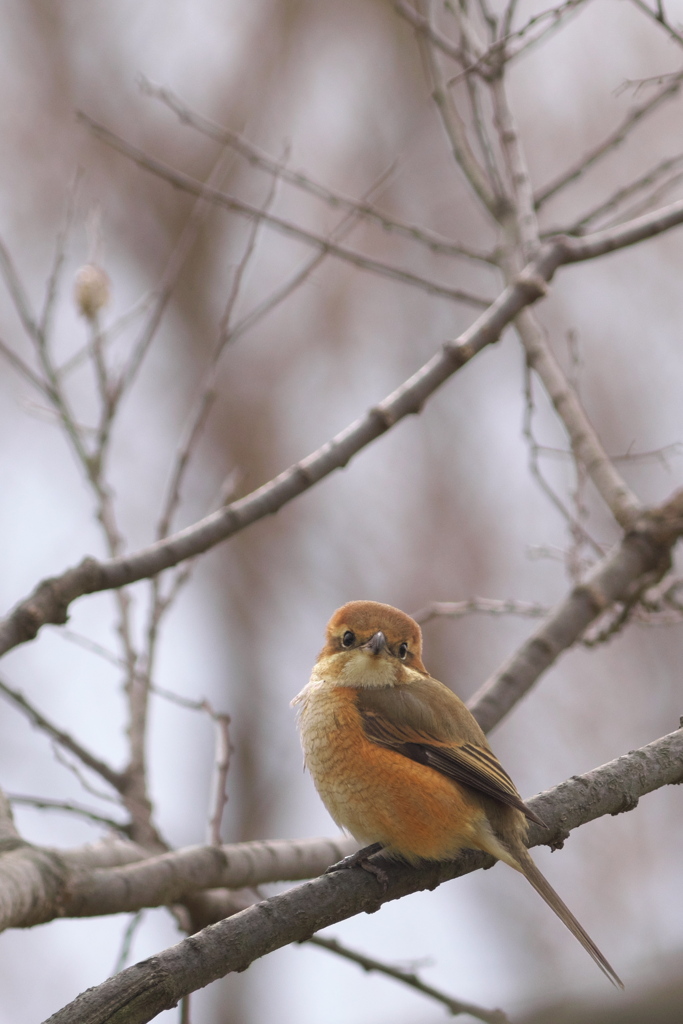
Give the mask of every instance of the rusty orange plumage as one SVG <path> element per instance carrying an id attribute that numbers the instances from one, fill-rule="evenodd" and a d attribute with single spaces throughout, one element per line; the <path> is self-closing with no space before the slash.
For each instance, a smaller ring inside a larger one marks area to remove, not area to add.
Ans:
<path id="1" fill-rule="evenodd" d="M 422 636 L 417 622 L 390 605 L 354 600 L 336 611 L 328 624 L 325 643 L 308 684 L 292 702 L 300 706 L 299 725 L 305 761 L 320 796 L 335 821 L 363 844 L 381 844 L 385 853 L 409 861 L 453 859 L 463 848 L 482 849 L 523 873 L 615 985 L 623 987 L 614 970 L 535 865 L 526 848 L 527 819 L 543 824 L 524 803 L 508 775 L 498 762 L 477 722 L 460 699 L 445 685 L 430 677 L 422 662 Z"/>

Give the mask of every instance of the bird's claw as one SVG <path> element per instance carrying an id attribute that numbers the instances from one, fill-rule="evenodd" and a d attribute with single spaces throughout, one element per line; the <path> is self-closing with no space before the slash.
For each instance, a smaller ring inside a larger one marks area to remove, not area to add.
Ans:
<path id="1" fill-rule="evenodd" d="M 382 843 L 374 843 L 351 854 L 331 865 L 325 870 L 324 874 L 359 867 L 371 874 L 376 878 L 383 891 L 388 889 L 388 877 L 386 871 L 376 863 L 371 862 L 370 858 L 382 850 Z"/>

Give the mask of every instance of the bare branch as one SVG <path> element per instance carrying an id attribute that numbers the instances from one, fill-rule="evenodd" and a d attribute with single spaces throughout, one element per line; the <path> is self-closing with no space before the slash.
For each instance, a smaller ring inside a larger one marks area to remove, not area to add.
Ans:
<path id="1" fill-rule="evenodd" d="M 671 38 L 680 44 L 683 44 L 683 36 L 668 20 L 664 15 L 662 3 L 658 0 L 657 11 L 653 11 L 644 0 L 632 0 L 632 2 L 639 10 L 647 15 L 652 20 L 659 24 Z"/>
<path id="2" fill-rule="evenodd" d="M 13 689 L 4 681 L 0 680 L 0 693 L 24 714 L 35 727 L 39 729 L 75 756 L 79 761 L 97 774 L 116 790 L 120 791 L 122 783 L 122 776 L 90 752 L 65 731 L 60 729 L 51 722 L 28 701 L 20 692 Z"/>
<path id="3" fill-rule="evenodd" d="M 579 520 L 570 510 L 554 491 L 546 479 L 541 470 L 538 456 L 543 449 L 537 444 L 532 427 L 534 407 L 531 370 L 527 361 L 525 368 L 525 407 L 523 427 L 523 435 L 527 441 L 529 449 L 529 465 L 530 473 L 544 493 L 568 523 L 573 536 L 580 537 L 582 541 L 590 545 L 598 556 L 602 557 L 604 552 L 590 535 Z M 573 453 L 565 453 L 571 457 Z"/>
<path id="4" fill-rule="evenodd" d="M 664 505 L 645 516 L 610 553 L 592 568 L 582 583 L 573 588 L 569 595 L 558 603 L 538 629 L 474 695 L 469 703 L 470 709 L 484 731 L 490 731 L 561 654 L 579 640 L 589 625 L 616 601 L 627 601 L 641 594 L 664 575 L 670 565 L 669 549 L 660 547 L 654 538 L 662 529 L 662 539 L 683 530 L 683 490 L 675 493 Z"/>
<path id="5" fill-rule="evenodd" d="M 136 376 L 153 341 L 165 310 L 172 295 L 189 252 L 196 239 L 199 230 L 208 213 L 209 208 L 202 190 L 220 185 L 226 171 L 226 162 L 225 153 L 221 152 L 209 175 L 206 186 L 200 186 L 200 192 L 195 192 L 197 199 L 183 228 L 164 270 L 161 281 L 157 289 L 152 308 L 132 354 L 116 386 L 117 400 L 130 387 Z M 90 124 L 84 114 L 81 118 Z"/>
<path id="6" fill-rule="evenodd" d="M 48 336 L 51 330 L 53 313 L 65 260 L 67 243 L 73 224 L 75 213 L 77 196 L 82 177 L 82 173 L 79 169 L 67 194 L 63 222 L 57 237 L 53 262 L 46 286 L 43 307 L 39 320 L 39 330 L 44 337 Z"/>
<path id="7" fill-rule="evenodd" d="M 394 10 L 412 26 L 416 32 L 424 36 L 429 43 L 456 62 L 462 65 L 470 66 L 470 61 L 467 54 L 433 26 L 428 19 L 404 0 L 394 0 L 393 4 Z"/>
<path id="8" fill-rule="evenodd" d="M 188 124 L 210 138 L 237 151 L 251 163 L 271 175 L 277 175 L 284 181 L 319 198 L 332 208 L 343 210 L 357 218 L 373 221 L 386 232 L 404 237 L 421 245 L 433 253 L 454 257 L 462 257 L 487 263 L 492 261 L 487 254 L 450 240 L 433 231 L 397 220 L 381 212 L 366 199 L 357 200 L 334 191 L 310 178 L 301 172 L 279 167 L 278 162 L 248 141 L 245 137 L 222 126 L 199 114 L 184 103 L 170 90 L 157 86 L 143 78 L 141 84 L 143 91 L 164 103 L 176 114 L 182 123 Z"/>
<path id="9" fill-rule="evenodd" d="M 448 83 L 445 81 L 433 43 L 420 32 L 416 37 L 431 79 L 431 90 L 456 162 L 470 185 L 485 207 L 494 219 L 498 218 L 501 207 L 502 197 L 495 194 L 492 185 L 488 180 L 471 147 L 464 122 L 451 95 Z"/>
<path id="10" fill-rule="evenodd" d="M 509 1024 L 509 1018 L 500 1010 L 488 1010 L 470 1003 L 456 999 L 423 982 L 415 972 L 392 966 L 383 962 L 352 950 L 335 939 L 317 935 L 308 939 L 307 943 L 327 950 L 362 967 L 365 972 L 378 972 L 398 981 L 444 1005 L 453 1016 L 466 1013 L 488 1024 Z"/>
<path id="11" fill-rule="evenodd" d="M 0 339 L 0 352 L 4 357 L 20 375 L 42 394 L 51 401 L 53 400 L 53 393 L 49 384 L 36 373 L 31 368 L 19 355 L 15 353 L 7 343 Z"/>
<path id="12" fill-rule="evenodd" d="M 11 804 L 33 807 L 37 809 L 57 811 L 75 815 L 99 825 L 104 825 L 113 830 L 125 835 L 129 835 L 129 826 L 102 815 L 97 811 L 74 802 L 11 793 L 7 795 Z"/>
<path id="13" fill-rule="evenodd" d="M 366 871 L 341 871 L 321 877 L 255 905 L 192 936 L 86 992 L 50 1018 L 50 1024 L 103 1024 L 111 1020 L 112 1006 L 125 1007 L 127 1024 L 144 1024 L 162 1010 L 174 1006 L 182 996 L 234 971 L 244 970 L 252 961 L 291 942 L 305 940 L 318 930 L 362 912 L 374 912 L 383 903 L 425 888 L 431 889 L 449 879 L 493 862 L 489 856 L 468 851 L 455 861 L 412 868 L 383 860 L 387 878 L 386 890 L 379 892 L 376 880 Z M 632 809 L 643 795 L 661 786 L 683 782 L 683 731 L 678 731 L 542 794 L 529 803 L 550 827 L 532 826 L 530 842 L 560 844 L 572 828 L 605 814 L 613 814 Z"/>
<path id="14" fill-rule="evenodd" d="M 501 73 L 491 82 L 491 89 L 497 126 L 512 188 L 513 212 L 518 244 L 525 263 L 536 255 L 540 242 L 533 197 L 533 189 L 523 149 L 514 117 L 510 108 L 503 78 Z"/>
<path id="15" fill-rule="evenodd" d="M 112 976 L 117 974 L 124 968 L 129 956 L 134 936 L 143 919 L 143 913 L 140 911 L 131 916 L 124 932 L 118 957 L 112 972 Z"/>
<path id="16" fill-rule="evenodd" d="M 134 554 L 100 563 L 91 557 L 56 578 L 41 582 L 26 600 L 18 604 L 0 626 L 0 654 L 35 637 L 45 623 L 64 624 L 69 603 L 82 595 L 119 587 L 157 573 L 205 551 L 305 492 L 334 470 L 346 465 L 355 454 L 394 425 L 405 416 L 419 411 L 434 391 L 477 353 L 499 338 L 502 331 L 524 308 L 545 295 L 545 284 L 560 266 L 591 259 L 664 232 L 683 223 L 683 200 L 625 225 L 581 238 L 558 237 L 544 246 L 539 255 L 458 340 L 446 342 L 440 352 L 382 402 L 319 449 L 249 495 L 234 502 L 183 531 Z"/>
<path id="17" fill-rule="evenodd" d="M 498 339 L 502 330 L 524 305 L 540 297 L 543 291 L 534 277 L 520 276 L 458 341 L 444 343 L 442 350 L 386 399 L 315 452 L 251 494 L 210 515 L 193 526 L 151 546 L 135 555 L 124 556 L 101 563 L 89 558 L 57 579 L 46 581 L 0 626 L 0 653 L 35 636 L 45 622 L 63 623 L 68 605 L 78 596 L 116 587 L 150 576 L 207 550 L 263 516 L 275 511 L 336 469 L 346 465 L 352 456 L 407 415 L 417 412 L 435 389 L 485 346 Z"/>
<path id="18" fill-rule="evenodd" d="M 538 192 L 536 196 L 536 208 L 540 209 L 548 200 L 568 185 L 576 181 L 590 168 L 603 157 L 622 143 L 637 124 L 655 110 L 664 102 L 678 94 L 683 80 L 683 70 L 670 79 L 655 95 L 645 102 L 634 107 L 617 128 L 608 135 L 574 165 Z"/>
<path id="19" fill-rule="evenodd" d="M 95 136 L 139 165 L 174 186 L 214 204 L 246 217 L 262 220 L 278 232 L 297 239 L 323 252 L 354 265 L 359 268 L 449 299 L 479 308 L 485 308 L 491 301 L 460 289 L 454 289 L 384 263 L 343 247 L 278 216 L 202 183 L 180 171 L 171 168 L 128 143 L 81 112 L 78 116 L 90 129 Z"/>
<path id="20" fill-rule="evenodd" d="M 204 890 L 223 888 L 237 890 L 271 882 L 296 881 L 317 876 L 333 863 L 359 847 L 355 841 L 339 835 L 335 838 L 263 841 L 221 846 L 198 846 L 133 861 L 117 866 L 104 865 L 95 871 L 85 871 L 80 852 L 74 863 L 64 855 L 64 863 L 73 863 L 73 876 L 63 878 L 70 891 L 68 907 L 62 911 L 66 916 L 85 917 L 135 911 L 148 907 L 176 904 Z M 0 917 L 0 930 L 13 926 L 17 918 Z M 40 913 L 48 913 L 44 906 Z M 58 912 L 54 906 L 50 913 Z"/>
<path id="21" fill-rule="evenodd" d="M 472 614 L 486 614 L 495 616 L 510 615 L 535 618 L 543 618 L 548 612 L 548 608 L 535 602 L 528 602 L 509 599 L 505 600 L 481 598 L 474 598 L 458 602 L 433 602 L 410 614 L 421 626 L 433 618 L 442 617 L 457 619 Z"/>
<path id="22" fill-rule="evenodd" d="M 578 398 L 554 356 L 544 336 L 542 328 L 530 310 L 520 312 L 515 324 L 524 348 L 528 365 L 538 374 L 569 437 L 575 458 L 582 463 L 595 486 L 616 520 L 624 529 L 628 529 L 642 511 L 642 504 L 617 471 L 604 449 Z"/>
<path id="23" fill-rule="evenodd" d="M 613 213 L 625 202 L 640 192 L 657 184 L 661 178 L 670 172 L 674 172 L 674 176 L 670 181 L 678 179 L 678 172 L 683 162 L 683 154 L 662 161 L 637 179 L 615 192 L 606 200 L 602 202 L 588 212 L 566 229 L 568 234 L 581 234 L 596 221 Z"/>
<path id="24" fill-rule="evenodd" d="M 205 702 L 215 726 L 216 742 L 216 749 L 212 790 L 211 812 L 208 831 L 208 842 L 215 846 L 221 846 L 221 826 L 224 812 L 228 801 L 228 797 L 226 788 L 232 750 L 229 730 L 231 718 L 228 714 L 216 712 Z"/>

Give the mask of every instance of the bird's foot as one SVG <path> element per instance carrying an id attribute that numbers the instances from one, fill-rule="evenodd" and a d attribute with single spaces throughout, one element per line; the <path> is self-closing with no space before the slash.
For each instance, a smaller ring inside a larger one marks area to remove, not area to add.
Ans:
<path id="1" fill-rule="evenodd" d="M 388 887 L 388 877 L 385 870 L 377 864 L 370 861 L 371 857 L 382 850 L 382 843 L 374 843 L 359 850 L 328 867 L 324 873 L 331 873 L 336 871 L 359 867 L 376 877 L 378 883 L 385 892 Z"/>

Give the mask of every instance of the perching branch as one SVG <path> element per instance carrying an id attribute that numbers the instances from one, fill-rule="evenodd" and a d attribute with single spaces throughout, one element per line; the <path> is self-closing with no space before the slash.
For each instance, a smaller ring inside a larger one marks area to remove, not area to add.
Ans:
<path id="1" fill-rule="evenodd" d="M 343 871 L 323 876 L 257 904 L 186 939 L 78 996 L 74 1001 L 48 1019 L 55 1024 L 144 1024 L 163 1010 L 175 1006 L 184 995 L 234 971 L 243 971 L 256 959 L 287 944 L 304 940 L 320 929 L 363 912 L 375 912 L 382 904 L 419 890 L 432 889 L 447 880 L 492 863 L 491 857 L 469 851 L 453 862 L 428 864 L 417 869 L 386 862 L 387 888 L 383 892 L 372 875 L 362 871 Z M 561 844 L 574 827 L 603 815 L 634 809 L 640 797 L 662 786 L 683 782 L 683 730 L 679 730 L 540 795 L 528 803 L 547 822 L 548 830 L 533 825 L 529 844 Z"/>

